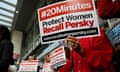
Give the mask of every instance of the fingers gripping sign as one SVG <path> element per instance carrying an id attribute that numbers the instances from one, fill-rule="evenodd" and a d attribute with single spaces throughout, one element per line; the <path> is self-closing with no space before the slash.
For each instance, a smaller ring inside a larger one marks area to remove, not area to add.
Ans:
<path id="1" fill-rule="evenodd" d="M 79 39 L 77 39 L 77 38 L 72 36 L 68 36 L 65 40 L 68 44 L 70 42 L 72 48 L 74 49 L 78 47 L 79 45 Z"/>

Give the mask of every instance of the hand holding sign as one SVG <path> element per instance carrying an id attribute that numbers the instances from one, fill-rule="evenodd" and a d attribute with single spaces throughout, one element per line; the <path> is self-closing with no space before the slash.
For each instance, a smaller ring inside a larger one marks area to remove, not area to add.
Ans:
<path id="1" fill-rule="evenodd" d="M 77 38 L 72 36 L 68 36 L 65 40 L 67 43 L 71 42 L 71 45 L 72 49 L 79 53 L 83 53 L 83 48 L 80 47 L 79 39 L 77 39 Z"/>

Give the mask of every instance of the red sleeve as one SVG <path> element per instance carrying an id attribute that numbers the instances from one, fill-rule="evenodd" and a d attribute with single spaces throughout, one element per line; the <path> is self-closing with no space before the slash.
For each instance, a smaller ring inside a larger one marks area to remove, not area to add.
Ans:
<path id="1" fill-rule="evenodd" d="M 84 50 L 85 58 L 89 65 L 97 69 L 103 69 L 107 67 L 110 63 L 111 62 L 113 53 L 112 52 L 112 47 L 109 40 L 108 39 L 104 31 L 101 31 L 101 36 L 92 38 L 90 41 L 91 45 L 92 44 L 90 49 L 89 50 L 85 49 Z"/>
<path id="2" fill-rule="evenodd" d="M 57 71 L 60 72 L 70 72 L 70 68 L 71 64 L 70 60 L 67 60 L 66 64 Z"/>
<path id="3" fill-rule="evenodd" d="M 113 3 L 112 0 L 98 0 L 98 7 L 97 5 L 98 9 L 98 14 L 101 18 L 106 19 L 111 18 L 115 18 L 120 17 L 120 0 L 115 0 Z"/>

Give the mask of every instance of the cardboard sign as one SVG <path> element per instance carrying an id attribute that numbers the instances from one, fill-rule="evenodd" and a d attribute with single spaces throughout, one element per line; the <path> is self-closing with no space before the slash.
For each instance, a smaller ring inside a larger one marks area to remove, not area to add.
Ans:
<path id="1" fill-rule="evenodd" d="M 114 26 L 108 33 L 108 36 L 114 48 L 116 46 L 114 45 L 120 42 L 120 22 Z"/>
<path id="2" fill-rule="evenodd" d="M 44 65 L 43 63 L 43 68 L 42 72 L 54 72 L 52 67 L 50 63 L 45 63 Z"/>
<path id="3" fill-rule="evenodd" d="M 51 63 L 53 68 L 56 68 L 65 64 L 66 62 L 66 58 L 65 53 L 64 46 L 60 46 L 60 47 L 56 49 L 51 52 L 50 53 L 50 63 Z"/>
<path id="4" fill-rule="evenodd" d="M 18 72 L 37 72 L 38 64 L 38 60 L 25 60 L 24 62 L 23 60 L 20 64 L 20 67 Z"/>
<path id="5" fill-rule="evenodd" d="M 54 41 L 58 41 L 62 40 L 69 35 L 73 35 L 73 36 L 82 38 L 85 37 L 91 37 L 100 35 L 98 21 L 95 7 L 94 0 L 73 0 L 69 1 L 62 1 L 45 7 L 41 8 L 38 9 L 38 15 L 40 30 L 41 40 L 42 42 L 40 43 L 50 43 Z"/>

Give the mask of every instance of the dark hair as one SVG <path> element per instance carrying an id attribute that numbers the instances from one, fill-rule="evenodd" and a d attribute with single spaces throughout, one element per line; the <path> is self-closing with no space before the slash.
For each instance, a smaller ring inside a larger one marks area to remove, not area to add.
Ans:
<path id="1" fill-rule="evenodd" d="M 105 28 L 109 27 L 108 23 L 109 22 L 105 21 L 99 25 L 102 27 L 106 27 Z"/>
<path id="2" fill-rule="evenodd" d="M 34 55 L 29 55 L 28 58 L 28 60 L 30 56 L 34 57 L 35 60 L 36 58 L 36 56 Z"/>
<path id="3" fill-rule="evenodd" d="M 119 42 L 115 44 L 115 46 L 116 48 L 119 44 L 120 46 L 120 42 Z"/>
<path id="4" fill-rule="evenodd" d="M 0 36 L 1 34 L 0 41 L 1 41 L 5 39 L 11 41 L 11 36 L 10 32 L 7 27 L 6 27 L 2 25 L 0 25 Z"/>

